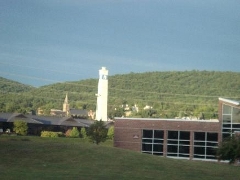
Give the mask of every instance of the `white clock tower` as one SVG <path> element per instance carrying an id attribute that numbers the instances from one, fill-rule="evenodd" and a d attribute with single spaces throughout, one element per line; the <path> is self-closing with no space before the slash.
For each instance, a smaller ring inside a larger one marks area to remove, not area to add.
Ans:
<path id="1" fill-rule="evenodd" d="M 106 67 L 101 67 L 103 68 L 99 70 L 99 75 L 98 90 L 98 94 L 96 94 L 97 98 L 96 118 L 96 120 L 108 121 L 107 110 L 108 92 L 108 69 L 107 71 Z"/>

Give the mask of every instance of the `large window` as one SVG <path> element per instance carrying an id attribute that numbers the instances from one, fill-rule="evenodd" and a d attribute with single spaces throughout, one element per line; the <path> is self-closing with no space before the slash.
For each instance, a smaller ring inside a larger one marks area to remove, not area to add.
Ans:
<path id="1" fill-rule="evenodd" d="M 218 133 L 204 132 L 194 132 L 194 158 L 205 159 L 215 159 L 216 151 L 216 150 L 218 146 Z"/>
<path id="2" fill-rule="evenodd" d="M 188 131 L 168 131 L 167 146 L 167 156 L 179 157 L 188 158 L 189 158 L 189 154 L 190 138 L 190 132 Z"/>
<path id="3" fill-rule="evenodd" d="M 232 135 L 236 131 L 240 131 L 240 109 L 227 105 L 223 104 L 222 109 L 223 107 L 222 121 L 223 119 L 222 126 L 222 135 L 223 139 Z"/>
<path id="4" fill-rule="evenodd" d="M 162 130 L 143 130 L 142 133 L 142 152 L 157 155 L 163 155 L 163 147 L 164 135 L 164 131 Z"/>

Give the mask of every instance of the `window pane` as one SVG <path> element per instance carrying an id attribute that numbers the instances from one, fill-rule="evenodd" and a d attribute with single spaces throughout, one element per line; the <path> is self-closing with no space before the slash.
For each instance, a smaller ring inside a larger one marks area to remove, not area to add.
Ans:
<path id="1" fill-rule="evenodd" d="M 179 146 L 179 153 L 188 154 L 189 154 L 189 146 Z"/>
<path id="2" fill-rule="evenodd" d="M 163 152 L 163 145 L 153 145 L 153 151 L 156 152 Z"/>
<path id="3" fill-rule="evenodd" d="M 194 145 L 201 146 L 205 146 L 205 142 L 194 142 Z"/>
<path id="4" fill-rule="evenodd" d="M 155 130 L 154 133 L 154 138 L 156 138 L 163 139 L 164 137 L 164 131 L 160 130 Z"/>
<path id="5" fill-rule="evenodd" d="M 215 156 L 216 155 L 216 151 L 217 149 L 216 148 L 208 147 L 207 146 L 206 154 L 209 155 Z"/>
<path id="6" fill-rule="evenodd" d="M 163 140 L 158 140 L 154 139 L 154 143 L 156 143 L 163 144 Z"/>
<path id="7" fill-rule="evenodd" d="M 180 139 L 185 140 L 190 140 L 190 132 L 186 131 L 180 131 Z"/>
<path id="8" fill-rule="evenodd" d="M 168 140 L 168 144 L 176 144 L 177 146 L 178 142 L 179 141 L 170 140 Z"/>
<path id="9" fill-rule="evenodd" d="M 143 130 L 143 138 L 152 138 L 153 136 L 153 130 Z"/>
<path id="10" fill-rule="evenodd" d="M 178 139 L 178 131 L 168 131 L 168 139 Z"/>
<path id="11" fill-rule="evenodd" d="M 231 114 L 231 107 L 226 105 L 223 105 L 223 114 Z"/>
<path id="12" fill-rule="evenodd" d="M 240 123 L 240 109 L 236 108 L 233 108 L 233 123 Z"/>
<path id="13" fill-rule="evenodd" d="M 142 139 L 142 142 L 145 143 L 152 143 L 152 139 Z"/>
<path id="14" fill-rule="evenodd" d="M 142 151 L 152 151 L 152 144 L 142 144 Z"/>
<path id="15" fill-rule="evenodd" d="M 231 123 L 231 115 L 223 115 L 223 122 L 226 123 L 226 122 Z"/>
<path id="16" fill-rule="evenodd" d="M 195 132 L 194 135 L 194 140 L 198 140 L 205 141 L 205 132 Z"/>
<path id="17" fill-rule="evenodd" d="M 207 141 L 218 141 L 218 133 L 207 133 Z"/>
<path id="18" fill-rule="evenodd" d="M 190 145 L 190 141 L 179 141 L 179 144 L 186 145 Z"/>
<path id="19" fill-rule="evenodd" d="M 178 151 L 178 146 L 172 145 L 168 145 L 167 148 L 167 152 L 170 153 L 168 152 L 173 153 L 177 153 Z"/>
<path id="20" fill-rule="evenodd" d="M 199 154 L 204 155 L 205 153 L 205 148 L 203 147 L 194 147 L 194 154 Z"/>

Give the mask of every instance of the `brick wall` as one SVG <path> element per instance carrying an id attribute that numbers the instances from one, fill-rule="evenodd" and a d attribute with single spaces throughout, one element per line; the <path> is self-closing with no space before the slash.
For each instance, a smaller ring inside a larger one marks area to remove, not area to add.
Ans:
<path id="1" fill-rule="evenodd" d="M 204 120 L 200 121 L 190 120 L 179 120 L 171 119 L 173 120 L 159 119 L 144 119 L 138 118 L 140 119 L 132 118 L 116 118 L 114 123 L 115 129 L 114 142 L 114 146 L 116 147 L 133 150 L 136 151 L 141 151 L 142 135 L 142 129 L 155 129 L 164 130 L 165 135 L 165 139 L 167 138 L 166 135 L 168 130 L 183 131 L 190 131 L 191 133 L 191 142 L 193 139 L 193 133 L 196 132 L 216 132 L 220 134 L 220 126 L 218 121 L 210 121 Z M 164 151 L 166 152 L 166 148 Z M 189 150 L 192 151 L 192 149 Z"/>

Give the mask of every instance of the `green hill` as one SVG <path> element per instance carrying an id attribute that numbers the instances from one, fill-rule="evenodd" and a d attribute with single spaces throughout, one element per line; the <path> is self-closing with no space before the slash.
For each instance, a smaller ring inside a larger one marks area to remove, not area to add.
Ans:
<path id="1" fill-rule="evenodd" d="M 184 160 L 180 160 L 161 157 L 110 147 L 103 144 L 97 145 L 88 143 L 79 138 L 51 138 L 29 137 L 10 137 L 0 136 L 0 142 L 1 146 L 0 150 L 1 158 L 0 165 L 1 175 L 1 179 L 81 179 L 85 180 L 100 179 L 114 179 L 118 180 L 129 179 L 133 180 L 150 179 L 160 179 L 183 180 L 189 179 L 194 180 L 236 180 L 240 175 L 239 167 L 214 162 L 208 162 Z"/>
<path id="2" fill-rule="evenodd" d="M 156 72 L 134 73 L 119 75 L 114 75 L 109 77 L 109 86 L 108 111 L 112 116 L 115 108 L 119 109 L 123 105 L 127 104 L 131 107 L 136 104 L 141 109 L 147 105 L 151 106 L 153 109 L 149 112 L 133 113 L 132 116 L 142 117 L 149 116 L 154 117 L 199 116 L 199 114 L 204 114 L 206 118 L 217 118 L 218 97 L 222 97 L 240 100 L 240 73 L 234 72 L 199 71 L 198 71 L 170 71 L 166 72 Z M 82 108 L 95 110 L 98 79 L 88 79 L 86 80 L 59 83 L 32 89 L 23 93 L 9 96 L 7 95 L 2 99 L 0 101 L 0 110 L 4 112 L 7 111 L 27 111 L 41 107 L 46 111 L 52 108 L 61 109 L 65 95 L 68 93 L 69 100 L 71 108 Z M 18 104 L 18 107 L 13 106 L 12 104 Z"/>
<path id="3" fill-rule="evenodd" d="M 0 77 L 0 87 L 1 93 L 14 93 L 27 92 L 31 90 L 36 89 L 34 87 L 27 85 L 14 81 L 4 78 Z"/>

